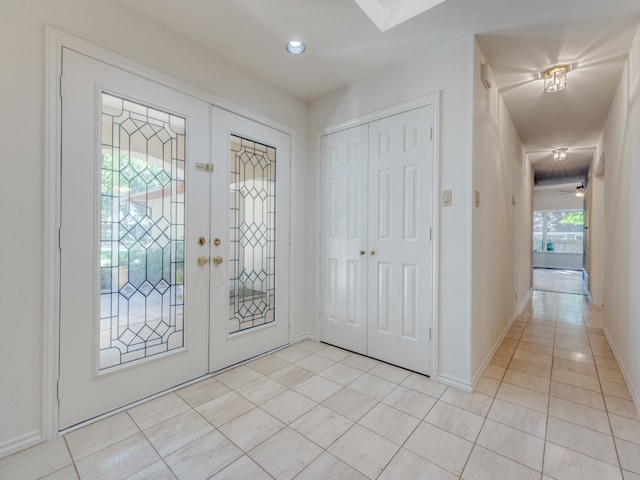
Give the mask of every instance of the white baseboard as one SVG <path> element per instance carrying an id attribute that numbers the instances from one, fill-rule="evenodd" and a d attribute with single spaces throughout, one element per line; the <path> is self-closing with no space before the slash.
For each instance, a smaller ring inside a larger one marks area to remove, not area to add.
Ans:
<path id="1" fill-rule="evenodd" d="M 529 301 L 533 293 L 533 289 L 530 289 L 529 291 L 522 300 L 520 304 L 512 316 L 512 317 L 499 336 L 489 353 L 485 358 L 480 367 L 476 372 L 472 379 L 472 389 L 475 390 L 476 386 L 497 350 L 504 339 L 505 336 L 515 321 L 522 312 Z"/>
<path id="2" fill-rule="evenodd" d="M 42 443 L 44 441 L 43 436 L 41 431 L 34 431 L 4 442 L 0 444 L 0 458 L 2 458 Z"/>
<path id="3" fill-rule="evenodd" d="M 294 344 L 305 340 L 309 340 L 318 341 L 313 333 L 309 332 L 305 332 L 297 335 L 294 337 L 293 342 Z"/>
<path id="4" fill-rule="evenodd" d="M 619 353 L 606 328 L 604 328 L 603 331 L 616 360 L 621 371 L 628 388 L 631 395 L 637 411 L 640 416 L 640 397 L 633 383 L 624 363 L 623 363 L 621 355 Z"/>
<path id="5" fill-rule="evenodd" d="M 439 383 L 453 387 L 468 393 L 472 393 L 473 389 L 472 385 L 462 380 L 446 375 L 439 374 L 436 378 L 431 378 Z"/>

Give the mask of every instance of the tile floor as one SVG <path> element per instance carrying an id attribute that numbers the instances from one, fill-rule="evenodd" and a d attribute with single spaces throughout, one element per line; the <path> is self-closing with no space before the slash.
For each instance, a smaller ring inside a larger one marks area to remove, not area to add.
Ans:
<path id="1" fill-rule="evenodd" d="M 587 293 L 584 286 L 582 278 L 582 271 L 574 270 L 553 269 L 541 268 L 533 268 L 533 288 L 537 290 L 564 293 L 568 293 L 584 295 Z"/>
<path id="2" fill-rule="evenodd" d="M 640 419 L 602 330 L 602 310 L 589 305 L 583 296 L 537 292 L 506 336 L 473 395 L 434 382 L 425 377 L 324 344 L 306 341 L 95 423 L 43 445 L 0 460 L 0 478 L 5 479 L 223 479 L 372 479 L 565 480 L 640 480 Z"/>

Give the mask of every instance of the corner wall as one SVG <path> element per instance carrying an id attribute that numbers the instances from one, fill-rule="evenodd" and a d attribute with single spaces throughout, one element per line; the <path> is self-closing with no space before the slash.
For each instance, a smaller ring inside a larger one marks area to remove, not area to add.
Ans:
<path id="1" fill-rule="evenodd" d="M 292 203 L 291 314 L 293 335 L 312 330 L 313 278 L 308 273 L 313 267 L 313 261 L 308 258 L 306 246 L 313 242 L 313 205 L 311 164 L 307 160 L 307 104 L 252 76 L 236 66 L 118 3 L 94 0 L 4 0 L 0 4 L 0 57 L 3 61 L 0 88 L 3 93 L 0 121 L 3 173 L 0 177 L 0 202 L 3 206 L 0 215 L 3 231 L 1 238 L 3 274 L 0 278 L 0 298 L 3 328 L 0 347 L 0 455 L 42 440 L 43 293 L 44 283 L 43 259 L 44 243 L 44 158 L 45 26 L 49 25 L 270 118 L 297 128 L 292 169 Z"/>
<path id="2" fill-rule="evenodd" d="M 637 183 L 640 178 L 640 106 L 640 29 L 632 45 L 628 61 L 616 92 L 602 136 L 602 148 L 606 153 L 606 172 L 604 178 L 605 227 L 604 232 L 604 284 L 605 332 L 619 363 L 639 411 L 640 407 L 640 321 L 638 314 L 640 307 L 640 254 L 638 250 L 640 243 L 640 225 L 637 208 L 640 204 L 640 190 Z"/>
<path id="3" fill-rule="evenodd" d="M 486 89 L 480 78 L 481 64 L 485 62 L 482 52 L 474 41 L 473 92 L 473 159 L 472 190 L 479 193 L 479 206 L 474 206 L 474 198 L 470 203 L 472 210 L 472 250 L 471 366 L 472 378 L 476 381 L 488 363 L 503 334 L 531 289 L 532 194 L 533 184 L 533 175 L 530 163 L 526 158 L 521 141 L 504 103 L 492 79 L 490 88 Z"/>
<path id="4" fill-rule="evenodd" d="M 439 239 L 439 306 L 438 333 L 439 355 L 436 375 L 443 381 L 460 385 L 464 388 L 471 387 L 469 310 L 470 300 L 470 222 L 469 218 L 470 186 L 471 91 L 469 78 L 472 59 L 472 39 L 466 39 L 437 49 L 428 51 L 413 62 L 404 64 L 312 102 L 310 106 L 310 132 L 316 132 L 322 128 L 341 123 L 436 91 L 440 92 L 439 144 L 440 148 L 440 189 L 452 191 L 452 206 L 440 209 L 440 225 L 434 227 Z"/>

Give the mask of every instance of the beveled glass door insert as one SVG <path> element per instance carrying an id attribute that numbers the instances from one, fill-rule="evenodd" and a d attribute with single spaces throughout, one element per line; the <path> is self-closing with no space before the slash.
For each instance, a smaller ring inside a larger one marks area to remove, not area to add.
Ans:
<path id="1" fill-rule="evenodd" d="M 230 178 L 229 257 L 230 266 L 229 295 L 230 304 L 229 333 L 232 334 L 273 322 L 275 318 L 275 259 L 276 149 L 235 135 L 230 135 Z"/>
<path id="2" fill-rule="evenodd" d="M 102 93 L 101 215 L 100 262 L 100 346 L 99 369 L 104 370 L 184 347 L 183 316 L 185 206 L 184 201 L 185 119 L 160 110 L 107 93 Z"/>

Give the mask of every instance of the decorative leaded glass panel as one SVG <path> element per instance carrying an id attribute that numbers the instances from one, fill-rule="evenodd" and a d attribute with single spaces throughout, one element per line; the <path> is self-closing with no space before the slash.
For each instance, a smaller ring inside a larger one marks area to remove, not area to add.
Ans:
<path id="1" fill-rule="evenodd" d="M 184 346 L 184 308 L 182 296 L 184 281 L 184 235 L 185 231 L 184 176 L 186 119 L 103 92 L 102 100 L 100 291 L 100 352 L 99 369 L 103 370 L 173 350 Z"/>
<path id="2" fill-rule="evenodd" d="M 235 333 L 275 321 L 275 222 L 276 152 L 275 148 L 232 135 L 231 140 L 230 165 L 230 231 L 229 256 L 231 264 L 229 333 Z"/>

